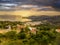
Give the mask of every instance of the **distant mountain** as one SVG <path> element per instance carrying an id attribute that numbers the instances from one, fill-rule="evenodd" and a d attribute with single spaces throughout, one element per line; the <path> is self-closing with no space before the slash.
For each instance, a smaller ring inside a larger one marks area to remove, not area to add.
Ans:
<path id="1" fill-rule="evenodd" d="M 32 22 L 36 21 L 34 22 L 41 21 L 45 21 L 49 22 L 53 24 L 60 24 L 60 15 L 54 16 L 47 16 L 44 15 L 40 16 L 31 16 L 27 18 L 32 20 Z"/>
<path id="2" fill-rule="evenodd" d="M 31 22 L 44 21 L 42 22 L 46 21 L 49 22 L 53 24 L 60 24 L 60 15 L 54 16 L 48 16 L 44 15 L 40 16 L 36 16 L 24 17 L 19 16 L 15 15 L 17 16 L 13 15 L 0 15 L 0 21 L 22 21 L 22 20 L 26 22 L 26 19 L 31 19 Z"/>
<path id="3" fill-rule="evenodd" d="M 0 21 L 20 21 L 21 17 L 22 16 L 16 16 L 18 15 L 14 16 L 16 15 L 0 15 Z"/>

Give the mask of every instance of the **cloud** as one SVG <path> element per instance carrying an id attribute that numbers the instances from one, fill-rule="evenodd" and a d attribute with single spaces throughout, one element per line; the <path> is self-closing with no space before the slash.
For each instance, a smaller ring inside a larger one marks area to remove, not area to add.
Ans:
<path id="1" fill-rule="evenodd" d="M 19 7 L 26 8 L 38 8 L 40 6 L 34 5 L 22 5 Z"/>

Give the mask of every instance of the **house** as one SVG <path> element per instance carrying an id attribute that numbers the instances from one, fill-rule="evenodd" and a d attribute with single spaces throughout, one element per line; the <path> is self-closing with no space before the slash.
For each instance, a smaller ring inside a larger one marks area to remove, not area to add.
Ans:
<path id="1" fill-rule="evenodd" d="M 60 29 L 56 29 L 56 32 L 60 32 Z"/>
<path id="2" fill-rule="evenodd" d="M 31 32 L 31 33 L 36 34 L 37 29 L 33 27 L 29 27 L 29 28 Z"/>

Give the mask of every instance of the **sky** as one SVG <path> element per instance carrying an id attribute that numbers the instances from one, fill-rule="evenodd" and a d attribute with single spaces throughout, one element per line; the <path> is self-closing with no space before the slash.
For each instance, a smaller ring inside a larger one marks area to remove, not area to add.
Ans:
<path id="1" fill-rule="evenodd" d="M 7 19 L 11 19 L 11 20 L 18 19 L 18 18 L 16 18 L 16 17 L 14 18 L 14 15 L 16 15 L 17 17 L 19 16 L 28 17 L 28 16 L 32 16 L 33 15 L 34 16 L 38 15 L 39 17 L 40 15 L 51 15 L 52 16 L 52 15 L 57 15 L 57 14 L 60 15 L 60 12 L 56 11 L 53 8 L 57 7 L 57 8 L 60 8 L 60 0 L 0 0 L 0 18 L 8 20 Z M 4 10 L 4 11 L 1 11 L 1 10 Z M 6 11 L 6 10 L 9 10 L 9 11 Z M 54 7 L 52 7 L 53 5 Z M 16 8 L 18 9 L 16 10 Z M 53 11 L 51 11 L 52 9 Z M 3 16 L 1 16 L 2 14 Z M 7 15 L 9 15 L 8 17 Z M 26 13 L 26 12 L 28 12 Z M 17 16 L 17 15 L 19 15 Z M 10 11 L 11 10 L 11 11 Z M 12 10 L 13 10 L 13 11 Z M 10 16 L 11 15 L 11 16 Z M 13 15 L 13 16 L 12 16 Z M 6 18 L 7 17 L 7 18 Z"/>
<path id="2" fill-rule="evenodd" d="M 53 5 L 59 7 L 60 5 L 60 0 L 0 0 L 0 3 L 16 3 L 20 2 L 20 4 L 29 4 L 42 5 Z"/>
<path id="3" fill-rule="evenodd" d="M 18 7 L 18 6 L 23 9 L 23 8 L 27 9 L 32 8 L 36 8 L 41 9 L 42 6 L 51 6 L 52 8 L 56 8 L 55 7 L 60 9 L 60 0 L 0 0 L 0 9 L 4 9 L 2 10 L 7 9 L 16 9 L 13 7 Z"/>
<path id="4" fill-rule="evenodd" d="M 0 3 L 19 3 L 20 1 L 20 4 L 30 4 L 41 5 L 55 5 L 60 6 L 60 0 L 0 0 Z"/>

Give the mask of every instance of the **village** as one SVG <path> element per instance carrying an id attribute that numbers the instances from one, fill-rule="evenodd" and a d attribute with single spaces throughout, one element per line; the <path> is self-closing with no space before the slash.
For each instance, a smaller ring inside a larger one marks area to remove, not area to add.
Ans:
<path id="1" fill-rule="evenodd" d="M 3 25 L 0 25 L 0 29 L 0 33 L 5 33 L 11 31 L 17 31 L 17 33 L 21 31 L 21 30 L 25 30 L 25 28 L 29 28 L 27 29 L 29 30 L 33 33 L 36 33 L 37 30 L 36 27 L 33 26 L 35 26 L 43 23 L 39 22 L 27 22 L 29 23 L 21 24 L 17 24 L 13 25 L 13 26 L 9 24 L 7 26 L 7 24 L 3 26 L 3 29 L 1 26 Z"/>
<path id="2" fill-rule="evenodd" d="M 28 29 L 28 32 L 30 30 L 30 32 L 36 34 L 36 33 L 38 30 L 36 26 L 38 26 L 42 24 L 44 25 L 44 23 L 40 21 L 37 22 L 27 22 L 27 23 L 21 23 L 20 21 L 19 23 L 16 23 L 16 22 L 11 22 L 11 24 L 8 23 L 9 21 L 5 21 L 4 24 L 1 24 L 1 22 L 0 22 L 0 33 L 5 33 L 10 31 L 16 31 L 18 34 L 21 30 L 24 30 L 25 31 L 26 30 L 26 27 Z M 57 28 L 55 29 L 56 30 L 56 32 L 60 32 L 60 28 Z M 16 24 L 13 24 L 13 23 L 16 23 Z M 2 21 L 3 22 L 3 21 Z M 21 24 L 20 23 L 21 23 Z"/>

